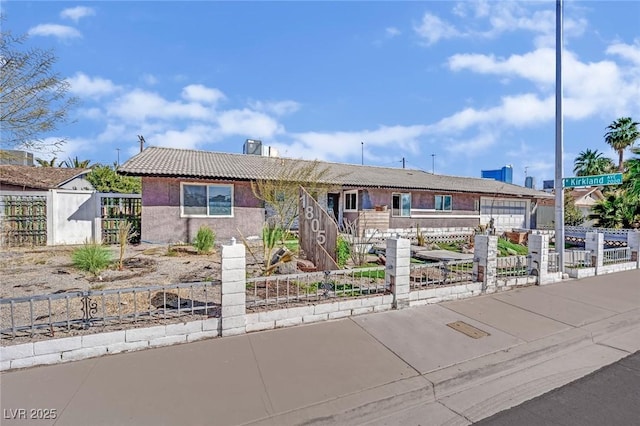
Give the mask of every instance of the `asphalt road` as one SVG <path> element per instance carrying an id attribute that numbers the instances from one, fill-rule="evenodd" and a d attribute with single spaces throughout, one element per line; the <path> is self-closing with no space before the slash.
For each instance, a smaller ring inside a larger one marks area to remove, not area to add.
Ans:
<path id="1" fill-rule="evenodd" d="M 474 424 L 485 426 L 557 426 L 634 426 L 640 424 L 640 352 L 636 352 L 617 362 L 594 372 L 578 380 L 533 399 L 511 409 L 503 411 Z"/>

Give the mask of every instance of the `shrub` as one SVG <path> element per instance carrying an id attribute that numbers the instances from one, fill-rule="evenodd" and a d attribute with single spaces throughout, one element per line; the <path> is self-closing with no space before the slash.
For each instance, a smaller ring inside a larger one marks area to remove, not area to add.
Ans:
<path id="1" fill-rule="evenodd" d="M 336 257 L 337 263 L 340 268 L 345 268 L 346 263 L 350 256 L 350 245 L 348 240 L 341 236 L 338 236 L 337 242 L 336 253 Z"/>
<path id="2" fill-rule="evenodd" d="M 118 269 L 123 270 L 124 266 L 123 264 L 125 251 L 127 246 L 133 237 L 137 235 L 137 232 L 133 228 L 132 223 L 126 220 L 119 222 L 117 230 L 118 231 L 117 238 L 119 246 L 119 252 Z"/>
<path id="3" fill-rule="evenodd" d="M 198 254 L 202 254 L 209 253 L 213 249 L 215 242 L 215 232 L 205 225 L 202 225 L 199 229 L 193 242 L 193 246 L 197 249 Z"/>
<path id="4" fill-rule="evenodd" d="M 108 267 L 111 262 L 111 254 L 108 248 L 94 242 L 90 243 L 86 241 L 83 246 L 74 250 L 72 254 L 72 262 L 75 267 L 81 270 L 89 272 L 96 276 L 103 270 Z"/>

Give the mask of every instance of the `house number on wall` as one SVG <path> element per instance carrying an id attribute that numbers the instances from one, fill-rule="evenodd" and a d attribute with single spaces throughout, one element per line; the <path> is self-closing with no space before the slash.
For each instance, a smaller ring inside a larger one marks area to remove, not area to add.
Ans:
<path id="1" fill-rule="evenodd" d="M 301 200 L 305 219 L 310 222 L 311 231 L 315 234 L 316 240 L 319 245 L 324 245 L 326 241 L 326 234 L 325 230 L 320 230 L 320 223 L 319 219 L 315 217 L 314 213 L 314 209 L 313 205 L 307 205 L 307 198 L 306 194 L 301 195 Z"/>

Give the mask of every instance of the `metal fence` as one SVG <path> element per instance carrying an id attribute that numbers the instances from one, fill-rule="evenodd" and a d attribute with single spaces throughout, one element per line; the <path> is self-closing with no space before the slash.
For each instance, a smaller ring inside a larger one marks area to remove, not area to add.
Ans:
<path id="1" fill-rule="evenodd" d="M 434 263 L 418 264 L 411 264 L 410 269 L 410 285 L 412 289 L 418 289 L 427 286 L 446 285 L 457 284 L 467 282 L 473 282 L 473 260 L 455 260 L 453 261 L 442 261 Z"/>
<path id="2" fill-rule="evenodd" d="M 284 275 L 251 278 L 247 279 L 246 300 L 247 307 L 261 307 L 323 301 L 334 298 L 348 298 L 384 294 L 389 291 L 385 286 L 385 267 L 375 267 Z"/>
<path id="3" fill-rule="evenodd" d="M 499 277 L 511 277 L 524 276 L 528 275 L 528 256 L 520 255 L 515 256 L 499 257 L 497 259 L 497 266 L 496 275 Z"/>
<path id="4" fill-rule="evenodd" d="M 564 266 L 571 268 L 581 268 L 592 267 L 592 252 L 589 250 L 565 250 L 564 257 Z"/>
<path id="5" fill-rule="evenodd" d="M 627 262 L 631 261 L 631 249 L 628 247 L 621 248 L 616 248 L 604 249 L 603 264 L 613 264 L 618 263 Z"/>
<path id="6" fill-rule="evenodd" d="M 116 330 L 130 327 L 132 323 L 145 323 L 179 319 L 184 321 L 186 317 L 220 317 L 220 282 L 195 282 L 158 286 L 88 291 L 76 291 L 34 296 L 0 299 L 0 336 L 4 338 L 31 337 L 38 334 L 43 334 L 53 338 L 56 333 L 65 333 L 97 327 Z"/>

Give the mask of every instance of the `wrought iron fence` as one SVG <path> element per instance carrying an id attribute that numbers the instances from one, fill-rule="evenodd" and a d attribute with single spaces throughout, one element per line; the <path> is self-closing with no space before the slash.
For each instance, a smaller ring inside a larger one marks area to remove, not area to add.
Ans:
<path id="1" fill-rule="evenodd" d="M 466 282 L 473 282 L 473 260 L 454 260 L 452 261 L 442 261 L 433 263 L 419 264 L 411 264 L 410 269 L 410 285 L 412 289 L 418 289 L 426 286 L 445 285 L 456 284 Z"/>
<path id="2" fill-rule="evenodd" d="M 571 268 L 581 268 L 592 267 L 592 252 L 589 250 L 565 250 L 564 255 L 564 266 Z"/>
<path id="3" fill-rule="evenodd" d="M 39 334 L 47 334 L 51 336 L 58 332 L 62 333 L 98 327 L 113 329 L 121 329 L 125 325 L 129 326 L 133 323 L 181 319 L 188 317 L 220 317 L 220 282 L 195 282 L 160 286 L 68 292 L 12 298 L 0 299 L 0 337 L 5 338 L 29 337 Z"/>
<path id="4" fill-rule="evenodd" d="M 333 298 L 346 298 L 368 296 L 387 293 L 389 289 L 385 288 L 385 268 L 381 267 L 375 267 L 284 275 L 251 278 L 247 279 L 246 300 L 247 307 L 259 307 L 323 301 Z"/>
<path id="5" fill-rule="evenodd" d="M 524 276 L 528 275 L 528 265 L 529 257 L 522 255 L 516 255 L 518 256 L 497 257 L 497 266 L 496 275 L 499 277 L 511 277 Z"/>
<path id="6" fill-rule="evenodd" d="M 631 249 L 628 247 L 621 248 L 616 248 L 604 249 L 603 264 L 612 264 L 631 261 Z"/>

